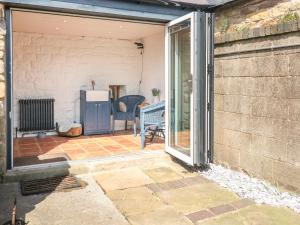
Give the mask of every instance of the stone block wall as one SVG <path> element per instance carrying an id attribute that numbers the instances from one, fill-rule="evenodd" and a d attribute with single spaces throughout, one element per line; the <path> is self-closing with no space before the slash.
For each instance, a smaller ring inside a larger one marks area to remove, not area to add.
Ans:
<path id="1" fill-rule="evenodd" d="M 300 62 L 300 21 L 296 20 L 269 26 L 263 26 L 245 31 L 227 32 L 216 37 L 215 62 L 215 106 L 214 140 L 215 162 L 247 173 L 255 177 L 263 178 L 274 184 L 296 192 L 300 192 Z"/>
<path id="2" fill-rule="evenodd" d="M 234 3 L 219 9 L 217 12 L 216 35 L 218 36 L 223 33 L 240 31 L 267 26 L 276 25 L 283 22 L 288 22 L 299 18 L 300 12 L 300 1 L 298 0 L 288 1 L 290 0 L 238 0 L 234 2 Z"/>
<path id="3" fill-rule="evenodd" d="M 0 3 L 0 180 L 1 182 L 1 177 L 4 173 L 6 170 L 6 163 L 5 132 L 5 113 L 4 109 L 5 97 L 5 78 L 4 55 L 5 43 L 4 45 L 5 35 L 5 25 L 3 12 L 3 8 Z"/>

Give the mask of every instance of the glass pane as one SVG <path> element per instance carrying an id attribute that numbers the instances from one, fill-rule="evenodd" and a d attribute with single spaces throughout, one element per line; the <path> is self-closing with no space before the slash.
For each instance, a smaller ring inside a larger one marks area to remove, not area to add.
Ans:
<path id="1" fill-rule="evenodd" d="M 170 109 L 169 114 L 170 121 L 169 132 L 170 136 L 169 143 L 171 147 L 189 156 L 191 150 L 190 146 L 191 142 L 190 138 L 191 112 L 191 91 L 192 85 L 191 70 L 191 38 L 190 22 L 185 22 L 178 24 L 169 28 L 171 42 L 170 49 L 170 91 L 169 95 Z"/>

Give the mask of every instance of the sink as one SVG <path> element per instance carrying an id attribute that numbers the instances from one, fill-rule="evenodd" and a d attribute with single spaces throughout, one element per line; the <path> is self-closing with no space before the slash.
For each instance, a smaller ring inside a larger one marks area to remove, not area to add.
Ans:
<path id="1" fill-rule="evenodd" d="M 109 91 L 103 90 L 86 90 L 86 101 L 109 101 Z"/>

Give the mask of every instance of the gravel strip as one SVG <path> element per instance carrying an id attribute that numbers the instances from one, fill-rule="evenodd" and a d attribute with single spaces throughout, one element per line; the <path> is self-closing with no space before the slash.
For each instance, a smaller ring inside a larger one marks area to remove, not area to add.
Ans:
<path id="1" fill-rule="evenodd" d="M 221 186 L 229 189 L 235 193 L 242 198 L 246 198 L 250 199 L 254 201 L 258 204 L 267 204 L 272 206 L 276 206 L 287 207 L 293 210 L 300 214 L 300 196 L 294 195 L 290 193 L 286 192 L 280 192 L 278 189 L 266 182 L 255 178 L 252 178 L 247 175 L 243 173 L 231 170 L 218 165 L 211 164 L 209 170 L 200 172 L 200 174 L 207 178 L 216 182 Z"/>

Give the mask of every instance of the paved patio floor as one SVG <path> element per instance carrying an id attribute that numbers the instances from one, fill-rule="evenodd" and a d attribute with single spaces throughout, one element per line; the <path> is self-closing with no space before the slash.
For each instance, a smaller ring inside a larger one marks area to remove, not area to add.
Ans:
<path id="1" fill-rule="evenodd" d="M 73 138 L 54 136 L 49 136 L 44 138 L 28 137 L 14 139 L 14 165 L 19 166 L 39 164 L 53 162 L 90 159 L 127 153 L 139 151 L 141 150 L 141 139 L 139 135 L 135 136 L 133 135 L 131 130 L 126 131 L 119 131 L 114 134 L 97 135 L 89 136 L 82 136 Z M 148 141 L 145 147 L 145 150 L 160 150 L 164 149 L 164 139 L 157 137 L 151 142 Z"/>
<path id="2" fill-rule="evenodd" d="M 26 219 L 30 225 L 41 224 L 63 225 L 68 224 L 129 225 L 190 225 L 194 224 L 201 225 L 253 225 L 293 225 L 300 224 L 300 215 L 286 208 L 277 208 L 264 205 L 257 205 L 246 199 L 241 199 L 236 195 L 199 175 L 197 173 L 188 171 L 180 165 L 170 161 L 162 164 L 150 166 L 137 165 L 120 169 L 111 170 L 78 176 L 89 184 L 83 189 L 66 192 L 56 192 L 48 194 L 27 196 L 20 196 L 18 184 L 6 184 L 0 185 L 0 224 L 6 219 L 9 214 L 7 207 L 8 203 L 11 204 L 13 196 L 17 193 L 18 199 L 18 215 Z"/>
<path id="3" fill-rule="evenodd" d="M 126 169 L 104 172 L 95 176 L 96 181 L 102 188 L 118 209 L 131 224 L 136 225 L 186 225 L 190 224 L 221 225 L 239 225 L 243 224 L 268 225 L 293 225 L 300 224 L 300 215 L 286 208 L 277 208 L 264 205 L 257 205 L 253 202 L 246 199 L 240 199 L 238 196 L 197 174 L 189 172 L 179 166 L 177 167 L 163 167 L 147 169 L 141 169 L 137 167 Z M 123 177 L 127 174 L 126 178 Z"/>

